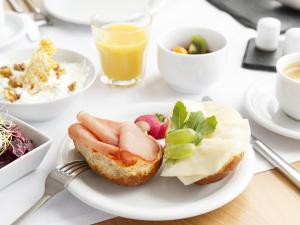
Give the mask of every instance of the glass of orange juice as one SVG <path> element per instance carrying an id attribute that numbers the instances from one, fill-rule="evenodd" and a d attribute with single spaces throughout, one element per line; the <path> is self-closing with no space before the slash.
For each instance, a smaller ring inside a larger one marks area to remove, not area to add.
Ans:
<path id="1" fill-rule="evenodd" d="M 136 14 L 135 16 L 131 16 L 128 20 L 115 21 L 113 20 L 103 25 L 103 21 L 101 21 L 101 15 L 95 15 L 92 19 L 91 25 L 93 34 L 100 57 L 100 60 L 102 68 L 101 81 L 106 84 L 113 86 L 130 86 L 139 82 L 144 75 L 145 67 L 146 49 L 148 42 L 149 27 L 151 22 L 151 16 L 147 14 Z"/>

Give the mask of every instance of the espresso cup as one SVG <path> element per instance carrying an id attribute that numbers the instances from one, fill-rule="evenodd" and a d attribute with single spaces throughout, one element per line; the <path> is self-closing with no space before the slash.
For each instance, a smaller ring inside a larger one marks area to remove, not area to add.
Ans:
<path id="1" fill-rule="evenodd" d="M 276 80 L 275 85 L 275 96 L 278 102 L 281 109 L 289 116 L 297 120 L 300 120 L 300 81 L 292 78 L 286 75 L 284 71 L 288 66 L 295 63 L 300 62 L 300 53 L 289 54 L 284 56 L 279 59 L 276 66 L 277 72 Z"/>

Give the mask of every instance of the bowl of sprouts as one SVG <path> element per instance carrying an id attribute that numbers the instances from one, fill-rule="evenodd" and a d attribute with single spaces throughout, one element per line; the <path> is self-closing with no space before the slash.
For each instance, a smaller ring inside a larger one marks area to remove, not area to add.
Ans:
<path id="1" fill-rule="evenodd" d="M 1 189 L 16 180 L 38 167 L 48 150 L 51 144 L 51 139 L 47 136 L 38 130 L 26 123 L 4 112 L 0 112 L 0 189 Z"/>

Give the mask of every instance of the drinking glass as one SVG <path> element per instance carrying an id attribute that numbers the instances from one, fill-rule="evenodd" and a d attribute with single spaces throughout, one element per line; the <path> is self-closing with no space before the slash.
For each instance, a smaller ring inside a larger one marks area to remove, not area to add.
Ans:
<path id="1" fill-rule="evenodd" d="M 91 23 L 93 35 L 99 54 L 102 68 L 101 81 L 105 84 L 119 87 L 130 86 L 139 82 L 143 77 L 145 72 L 146 50 L 149 38 L 149 27 L 151 23 L 151 15 L 144 13 L 138 13 L 128 16 L 122 19 L 118 18 L 117 20 L 113 18 L 110 20 L 106 19 L 107 23 L 103 24 L 103 18 L 100 14 L 93 16 Z"/>

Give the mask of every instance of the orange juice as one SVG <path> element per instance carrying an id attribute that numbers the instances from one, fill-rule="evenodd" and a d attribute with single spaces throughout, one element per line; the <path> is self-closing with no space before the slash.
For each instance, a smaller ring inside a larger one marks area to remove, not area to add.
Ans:
<path id="1" fill-rule="evenodd" d="M 145 29 L 135 25 L 127 24 L 115 24 L 106 26 L 100 31 L 96 39 L 96 44 L 99 51 L 101 60 L 102 68 L 103 72 L 107 78 L 117 81 L 126 81 L 131 80 L 137 78 L 143 74 L 144 66 L 144 54 L 146 46 L 148 42 L 148 36 Z"/>

